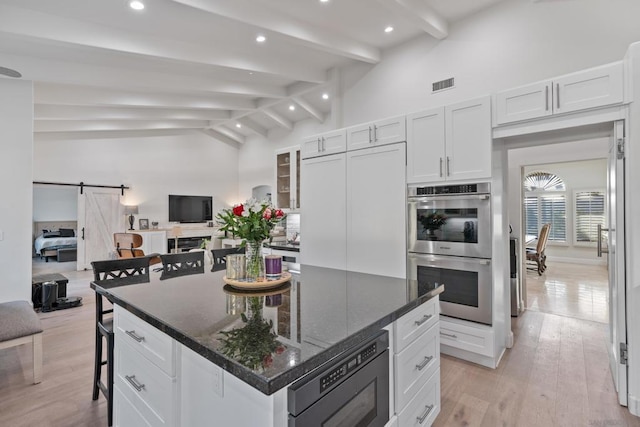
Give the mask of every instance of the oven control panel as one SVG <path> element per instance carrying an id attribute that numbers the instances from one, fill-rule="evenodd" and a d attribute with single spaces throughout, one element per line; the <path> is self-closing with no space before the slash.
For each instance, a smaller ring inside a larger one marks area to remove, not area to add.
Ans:
<path id="1" fill-rule="evenodd" d="M 361 350 L 358 354 L 354 355 L 332 370 L 320 378 L 320 392 L 323 392 L 351 374 L 355 370 L 368 360 L 377 354 L 377 343 L 373 343 Z"/>
<path id="2" fill-rule="evenodd" d="M 471 194 L 478 193 L 478 184 L 465 184 L 463 185 L 434 186 L 424 187 L 419 187 L 415 190 L 417 195 L 429 195 L 452 194 Z"/>
<path id="3" fill-rule="evenodd" d="M 490 183 L 486 182 L 481 183 L 475 183 L 451 185 L 427 186 L 410 185 L 408 188 L 408 196 L 411 197 L 423 196 L 454 195 L 471 195 L 490 194 Z"/>

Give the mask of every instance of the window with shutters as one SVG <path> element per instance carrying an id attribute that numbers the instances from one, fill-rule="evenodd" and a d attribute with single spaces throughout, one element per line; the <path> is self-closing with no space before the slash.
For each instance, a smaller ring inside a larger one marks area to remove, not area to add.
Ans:
<path id="1" fill-rule="evenodd" d="M 606 221 L 605 196 L 604 190 L 598 190 L 594 191 L 575 191 L 575 243 L 597 243 L 597 232 L 598 225 L 605 227 Z"/>
<path id="2" fill-rule="evenodd" d="M 563 180 L 556 175 L 546 172 L 532 172 L 526 176 L 524 182 L 525 198 L 524 202 L 525 224 L 525 234 L 538 235 L 540 230 L 544 224 L 550 223 L 549 241 L 560 242 L 567 242 L 566 230 L 567 228 L 566 221 L 567 215 L 566 206 L 566 188 Z"/>

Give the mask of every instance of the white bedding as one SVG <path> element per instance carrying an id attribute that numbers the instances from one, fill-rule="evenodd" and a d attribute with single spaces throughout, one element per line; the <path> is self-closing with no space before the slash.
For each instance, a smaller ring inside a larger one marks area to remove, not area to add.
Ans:
<path id="1" fill-rule="evenodd" d="M 34 247 L 35 245 L 36 254 L 41 255 L 41 250 L 51 248 L 72 247 L 77 247 L 77 237 L 55 237 L 45 238 L 41 235 L 35 239 Z"/>

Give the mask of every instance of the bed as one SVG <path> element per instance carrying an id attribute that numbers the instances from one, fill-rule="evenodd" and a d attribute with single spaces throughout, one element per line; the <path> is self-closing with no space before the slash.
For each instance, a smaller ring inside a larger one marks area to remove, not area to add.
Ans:
<path id="1" fill-rule="evenodd" d="M 74 251 L 77 247 L 77 221 L 42 221 L 38 222 L 34 222 L 34 244 L 35 254 L 45 258 L 47 262 L 50 257 L 55 257 L 58 261 L 59 250 L 66 252 Z"/>

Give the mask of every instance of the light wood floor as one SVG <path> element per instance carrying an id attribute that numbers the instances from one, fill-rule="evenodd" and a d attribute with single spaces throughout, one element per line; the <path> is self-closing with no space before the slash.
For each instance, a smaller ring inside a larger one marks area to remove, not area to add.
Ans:
<path id="1" fill-rule="evenodd" d="M 608 283 L 606 267 L 559 263 L 549 263 L 546 272 L 540 277 L 535 272 L 527 273 L 528 309 L 520 318 L 512 318 L 512 327 L 515 337 L 514 347 L 506 352 L 498 368 L 493 370 L 443 355 L 441 367 L 441 389 L 442 410 L 434 426 L 640 426 L 640 420 L 618 404 L 614 386 L 610 372 L 606 347 L 608 314 Z"/>
<path id="2" fill-rule="evenodd" d="M 515 338 L 515 346 L 506 352 L 497 370 L 482 367 L 447 356 L 442 356 L 442 412 L 436 420 L 435 426 L 640 426 L 640 421 L 617 403 L 607 361 L 605 324 L 528 309 L 524 315 L 512 321 Z M 88 285 L 92 273 L 64 271 L 64 275 L 69 278 L 68 295 L 83 296 L 83 307 L 41 314 L 44 328 L 44 358 L 43 381 L 40 385 L 31 385 L 31 353 L 28 346 L 0 350 L 0 426 L 27 427 L 106 426 L 106 404 L 102 397 L 97 401 L 91 401 L 94 340 L 94 298 Z M 548 271 L 548 279 L 554 276 Z"/>

